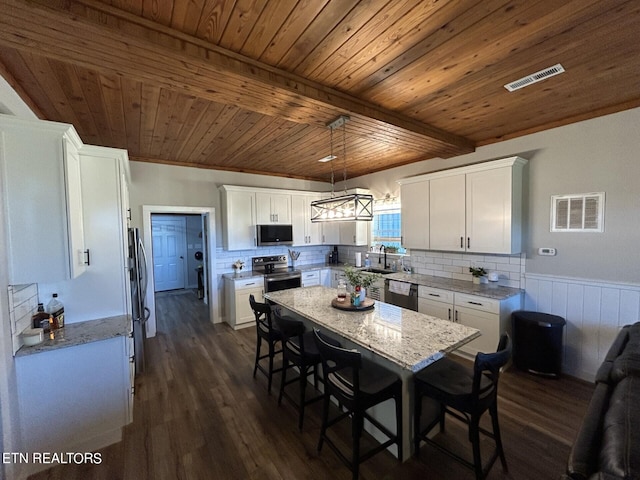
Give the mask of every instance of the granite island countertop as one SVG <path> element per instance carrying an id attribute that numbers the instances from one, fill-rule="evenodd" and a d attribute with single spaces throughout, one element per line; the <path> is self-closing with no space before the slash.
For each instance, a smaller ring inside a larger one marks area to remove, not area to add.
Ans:
<path id="1" fill-rule="evenodd" d="M 319 286 L 298 288 L 266 293 L 264 297 L 303 317 L 383 357 L 404 369 L 416 372 L 433 362 L 443 357 L 445 353 L 452 351 L 480 336 L 480 331 L 476 329 L 381 302 L 376 302 L 372 310 L 355 312 L 336 309 L 331 306 L 331 301 L 336 297 L 335 289 Z"/>
<path id="2" fill-rule="evenodd" d="M 45 339 L 42 343 L 32 346 L 23 346 L 16 352 L 15 356 L 19 357 L 95 342 L 117 337 L 122 336 L 129 336 L 132 330 L 131 315 L 120 315 L 99 319 L 74 323 L 68 323 L 61 329 L 53 331 L 53 336 L 45 332 Z"/>

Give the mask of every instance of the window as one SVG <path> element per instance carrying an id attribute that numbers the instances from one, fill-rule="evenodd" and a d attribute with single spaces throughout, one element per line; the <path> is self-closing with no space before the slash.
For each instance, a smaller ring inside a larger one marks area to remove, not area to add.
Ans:
<path id="1" fill-rule="evenodd" d="M 372 229 L 372 246 L 379 246 L 383 244 L 388 247 L 397 247 L 400 253 L 404 252 L 401 243 L 401 213 L 400 204 L 385 202 L 383 203 L 374 205 L 374 215 Z"/>
<path id="2" fill-rule="evenodd" d="M 604 192 L 597 193 L 563 195 L 551 196 L 551 232 L 604 232 Z"/>

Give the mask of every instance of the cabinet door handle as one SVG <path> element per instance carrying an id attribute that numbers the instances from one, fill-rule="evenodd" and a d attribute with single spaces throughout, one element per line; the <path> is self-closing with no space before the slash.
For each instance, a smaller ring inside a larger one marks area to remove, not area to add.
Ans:
<path id="1" fill-rule="evenodd" d="M 460 238 L 460 247 L 461 249 L 464 248 L 464 243 L 463 245 L 464 240 L 462 236 Z"/>
<path id="2" fill-rule="evenodd" d="M 429 293 L 428 295 L 431 296 L 436 297 L 440 297 L 440 295 L 438 294 Z"/>
<path id="3" fill-rule="evenodd" d="M 482 306 L 484 304 L 480 302 L 468 301 L 467 303 L 474 305 Z"/>
<path id="4" fill-rule="evenodd" d="M 471 248 L 470 247 L 470 237 L 467 237 L 467 249 Z"/>
<path id="5" fill-rule="evenodd" d="M 254 282 L 250 282 L 252 283 L 246 283 L 245 286 L 255 285 L 256 283 Z"/>
<path id="6" fill-rule="evenodd" d="M 84 251 L 85 259 L 84 264 L 88 266 L 90 265 L 90 251 L 91 250 L 87 249 Z"/>
<path id="7" fill-rule="evenodd" d="M 450 322 L 452 318 L 451 313 L 451 308 L 448 308 L 448 319 Z"/>
<path id="8" fill-rule="evenodd" d="M 458 316 L 458 312 L 459 311 L 455 310 L 455 318 L 454 320 L 457 324 L 459 321 Z"/>

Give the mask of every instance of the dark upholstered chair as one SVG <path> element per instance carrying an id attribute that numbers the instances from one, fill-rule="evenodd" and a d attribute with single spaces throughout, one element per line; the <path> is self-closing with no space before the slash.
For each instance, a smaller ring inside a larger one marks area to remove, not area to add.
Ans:
<path id="1" fill-rule="evenodd" d="M 266 303 L 256 302 L 253 293 L 249 298 L 250 304 L 255 316 L 257 337 L 255 362 L 253 376 L 255 378 L 258 369 L 268 377 L 268 392 L 271 393 L 272 378 L 274 373 L 281 371 L 281 368 L 274 369 L 274 360 L 277 354 L 281 353 L 282 349 L 276 349 L 276 345 L 281 341 L 282 337 L 279 331 L 274 328 L 272 321 L 272 313 L 271 306 Z M 269 351 L 265 354 L 261 355 L 261 348 L 263 339 L 266 343 Z M 268 357 L 268 367 L 266 368 L 259 362 Z"/>
<path id="2" fill-rule="evenodd" d="M 326 336 L 314 329 L 315 340 L 322 359 L 323 372 L 325 377 L 324 385 L 325 389 L 322 424 L 318 448 L 319 452 L 325 442 L 351 470 L 353 479 L 358 479 L 359 464 L 395 443 L 398 448 L 398 456 L 402 456 L 402 381 L 398 375 L 362 357 L 358 350 L 349 350 L 332 345 Z M 352 453 L 350 458 L 343 454 L 327 434 L 328 428 L 348 417 L 352 416 Z M 397 425 L 395 435 L 367 413 L 368 409 L 389 399 L 395 399 Z M 365 418 L 389 438 L 388 440 L 364 453 L 360 453 L 360 442 Z M 329 420 L 330 396 L 337 399 L 342 410 L 335 418 Z"/>
<path id="3" fill-rule="evenodd" d="M 274 318 L 276 325 L 282 336 L 283 348 L 283 360 L 282 373 L 278 403 L 280 404 L 284 395 L 297 407 L 299 412 L 298 426 L 301 431 L 303 424 L 305 406 L 322 399 L 321 393 L 307 400 L 306 394 L 307 379 L 312 373 L 314 377 L 314 385 L 317 390 L 320 379 L 319 370 L 321 358 L 313 338 L 313 332 L 307 332 L 304 324 L 300 321 L 281 316 L 274 310 Z M 299 386 L 299 393 L 297 401 L 284 390 L 286 386 L 297 382 Z M 298 371 L 298 375 L 287 380 L 287 372 L 295 367 Z"/>
<path id="4" fill-rule="evenodd" d="M 497 400 L 498 382 L 501 368 L 507 363 L 511 356 L 511 340 L 507 334 L 502 334 L 496 353 L 477 353 L 472 369 L 445 357 L 415 374 L 414 444 L 416 457 L 420 454 L 420 442 L 424 441 L 446 453 L 464 465 L 474 470 L 477 480 L 484 479 L 499 456 L 504 470 L 507 471 L 507 465 L 502 445 L 498 421 Z M 446 449 L 427 435 L 436 424 L 440 423 L 440 431 L 444 432 L 445 414 L 450 414 L 468 425 L 468 433 L 473 452 L 473 463 Z M 423 428 L 421 424 L 423 397 L 428 397 L 440 403 L 439 415 Z M 480 432 L 495 440 L 495 450 L 484 468 L 480 452 Z M 479 427 L 480 417 L 488 410 L 491 416 L 493 433 Z"/>

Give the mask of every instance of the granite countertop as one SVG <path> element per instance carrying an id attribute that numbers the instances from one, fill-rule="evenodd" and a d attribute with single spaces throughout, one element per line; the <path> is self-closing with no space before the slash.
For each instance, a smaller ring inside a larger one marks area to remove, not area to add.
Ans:
<path id="1" fill-rule="evenodd" d="M 396 272 L 392 274 L 385 275 L 383 278 L 436 288 L 462 293 L 490 298 L 498 300 L 503 300 L 513 296 L 522 294 L 525 290 L 511 287 L 502 286 L 495 282 L 491 282 L 487 284 L 475 284 L 468 281 L 437 277 L 428 275 Z"/>
<path id="2" fill-rule="evenodd" d="M 316 264 L 295 265 L 295 269 L 303 272 L 307 271 L 320 270 L 329 268 L 338 269 L 344 270 L 345 264 L 334 264 L 318 263 Z M 222 274 L 222 278 L 234 280 L 246 279 L 253 278 L 260 278 L 264 276 L 264 274 L 249 270 L 245 271 L 242 271 L 238 273 L 226 273 Z"/>
<path id="3" fill-rule="evenodd" d="M 246 271 L 226 273 L 222 274 L 223 279 L 238 280 L 254 278 L 262 278 L 264 275 L 261 273 L 257 273 L 250 270 L 246 270 Z"/>
<path id="4" fill-rule="evenodd" d="M 45 339 L 42 343 L 32 346 L 23 346 L 15 354 L 16 357 L 24 356 L 100 341 L 121 336 L 129 336 L 132 330 L 132 324 L 130 315 L 119 315 L 95 320 L 66 324 L 64 328 L 54 331 L 52 335 L 45 333 Z"/>
<path id="5" fill-rule="evenodd" d="M 372 310 L 357 312 L 339 310 L 330 305 L 336 294 L 334 289 L 318 286 L 298 288 L 266 293 L 265 297 L 274 302 L 320 326 L 322 326 L 410 371 L 415 372 L 443 357 L 445 353 L 456 349 L 480 335 L 479 330 L 381 302 L 376 302 Z"/>
<path id="6" fill-rule="evenodd" d="M 342 263 L 338 264 L 318 263 L 319 264 L 296 265 L 296 269 L 297 269 L 303 272 L 306 271 L 318 270 L 329 269 L 338 269 L 343 270 L 346 265 Z"/>

